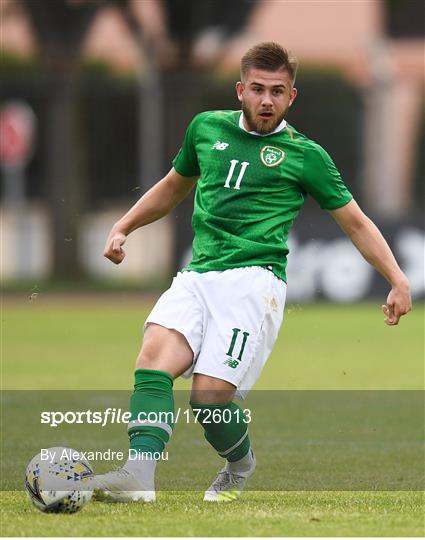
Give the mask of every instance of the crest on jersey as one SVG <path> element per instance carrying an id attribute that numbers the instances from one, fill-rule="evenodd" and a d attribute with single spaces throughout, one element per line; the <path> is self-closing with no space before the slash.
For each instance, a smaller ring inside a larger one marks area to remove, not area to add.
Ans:
<path id="1" fill-rule="evenodd" d="M 270 146 L 264 146 L 260 152 L 260 156 L 261 160 L 265 166 L 270 167 L 274 167 L 278 165 L 285 159 L 286 155 L 284 151 L 276 147 Z"/>

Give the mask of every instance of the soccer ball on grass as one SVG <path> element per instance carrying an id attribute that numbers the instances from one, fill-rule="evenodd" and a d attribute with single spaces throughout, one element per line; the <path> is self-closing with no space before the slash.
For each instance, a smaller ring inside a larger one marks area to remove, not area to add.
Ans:
<path id="1" fill-rule="evenodd" d="M 33 457 L 27 467 L 25 478 L 25 487 L 31 501 L 38 510 L 47 513 L 75 513 L 84 507 L 90 500 L 92 496 L 92 490 L 82 490 L 81 485 L 88 478 L 94 475 L 89 463 L 85 460 L 79 458 L 78 452 L 70 448 L 58 447 L 53 447 Z"/>

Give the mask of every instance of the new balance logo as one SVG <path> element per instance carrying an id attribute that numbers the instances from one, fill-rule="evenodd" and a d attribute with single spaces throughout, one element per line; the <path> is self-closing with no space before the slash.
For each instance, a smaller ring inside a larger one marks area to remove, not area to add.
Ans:
<path id="1" fill-rule="evenodd" d="M 239 361 L 237 360 L 231 359 L 233 358 L 227 358 L 223 363 L 224 365 L 228 365 L 230 367 L 234 369 L 238 367 L 239 363 Z"/>
<path id="2" fill-rule="evenodd" d="M 212 149 L 221 150 L 225 150 L 229 145 L 229 143 L 222 142 L 218 141 L 216 141 L 212 147 Z"/>

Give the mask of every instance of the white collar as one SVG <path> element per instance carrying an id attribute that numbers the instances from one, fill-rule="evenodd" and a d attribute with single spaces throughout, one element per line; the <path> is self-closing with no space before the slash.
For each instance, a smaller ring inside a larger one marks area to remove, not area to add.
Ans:
<path id="1" fill-rule="evenodd" d="M 281 131 L 285 128 L 287 123 L 285 119 L 283 119 L 279 125 L 271 132 L 266 134 L 262 134 L 255 132 L 257 131 L 252 131 L 248 132 L 244 125 L 243 120 L 244 116 L 242 111 L 239 120 L 239 127 L 243 130 L 251 134 L 259 136 L 268 136 L 277 133 Z"/>

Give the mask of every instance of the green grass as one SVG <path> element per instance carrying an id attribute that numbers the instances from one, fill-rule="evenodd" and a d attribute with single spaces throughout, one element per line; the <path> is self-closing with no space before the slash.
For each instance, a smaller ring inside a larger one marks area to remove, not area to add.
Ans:
<path id="1" fill-rule="evenodd" d="M 218 507 L 214 504 L 202 503 L 202 493 L 184 493 L 168 492 L 160 494 L 155 504 L 108 504 L 96 502 L 90 504 L 77 515 L 45 515 L 32 508 L 23 493 L 7 493 L 2 493 L 3 521 L 2 535 L 14 536 L 199 536 L 375 536 L 399 537 L 412 536 L 420 537 L 424 534 L 423 517 L 423 496 L 419 493 L 382 492 L 376 493 L 348 492 L 247 492 L 244 498 L 233 504 Z"/>
<path id="2" fill-rule="evenodd" d="M 328 422 L 327 411 L 329 394 L 324 393 L 325 404 L 310 403 L 308 411 L 321 415 L 321 421 L 310 429 L 307 416 L 298 416 L 300 392 L 288 395 L 278 434 L 273 439 L 275 418 L 253 402 L 260 419 L 252 425 L 253 439 L 258 448 L 259 469 L 252 482 L 253 489 L 258 489 L 263 478 L 271 491 L 248 491 L 238 503 L 218 507 L 202 502 L 202 488 L 220 463 L 203 440 L 198 426 L 192 426 L 188 435 L 180 428 L 169 446 L 170 462 L 159 465 L 158 485 L 164 486 L 182 465 L 189 482 L 194 476 L 199 481 L 195 491 L 161 491 L 155 505 L 91 503 L 75 516 L 45 515 L 33 508 L 22 491 L 2 492 L 2 536 L 420 536 L 424 535 L 424 499 L 421 491 L 356 491 L 341 491 L 342 480 L 351 468 L 353 486 L 359 473 L 370 474 L 354 461 L 356 448 L 338 465 L 338 444 L 350 437 L 366 449 L 366 456 L 372 447 L 382 459 L 384 475 L 387 466 L 406 472 L 417 452 L 414 445 L 420 442 L 422 430 L 409 420 L 408 408 L 394 413 L 394 407 L 368 413 L 365 394 L 359 393 L 365 412 L 360 414 L 363 423 L 356 420 L 360 411 L 355 402 L 333 407 L 341 413 Z M 107 389 L 124 390 L 131 388 L 134 361 L 141 343 L 143 320 L 152 304 L 123 294 L 119 299 L 74 298 L 63 295 L 53 300 L 39 296 L 33 303 L 24 299 L 4 302 L 2 316 L 2 388 L 9 390 Z M 419 305 L 398 327 L 385 327 L 378 305 L 333 306 L 325 305 L 289 306 L 277 344 L 256 388 L 260 390 L 421 390 L 424 383 L 424 327 L 423 306 Z M 20 416 L 32 407 L 31 392 L 25 409 L 8 409 L 2 446 L 6 465 L 9 454 L 13 453 L 19 466 L 15 476 L 20 479 L 25 464 L 34 452 L 31 447 L 46 439 L 42 430 L 22 440 Z M 313 484 L 318 473 L 334 482 L 336 491 L 308 491 L 309 480 Z M 279 476 L 285 475 L 286 489 L 296 489 L 304 475 L 306 482 L 305 490 L 278 491 L 272 486 Z M 90 430 L 85 425 L 86 431 L 71 433 L 78 447 L 90 445 Z M 315 451 L 324 436 L 332 438 L 334 455 Z M 114 446 L 123 449 L 126 434 L 120 428 L 115 434 Z M 390 486 L 407 480 L 395 474 Z M 176 388 L 187 389 L 190 382 L 177 381 Z M 296 467 L 302 457 L 305 470 Z M 7 432 L 10 424 L 18 426 L 15 431 Z M 308 448 L 304 443 L 307 432 L 310 438 Z M 413 445 L 405 454 L 406 441 Z M 378 423 L 383 420 L 382 431 L 377 430 Z"/>

